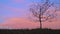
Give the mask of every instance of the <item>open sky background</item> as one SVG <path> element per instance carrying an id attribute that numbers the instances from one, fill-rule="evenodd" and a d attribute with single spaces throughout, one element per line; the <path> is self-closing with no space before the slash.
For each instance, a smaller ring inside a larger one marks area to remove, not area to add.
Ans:
<path id="1" fill-rule="evenodd" d="M 29 5 L 32 4 L 33 2 L 40 2 L 40 3 L 43 3 L 45 0 L 0 0 L 0 28 L 8 28 L 9 29 L 11 28 L 11 29 L 24 29 L 24 28 L 28 28 L 31 29 L 31 28 L 39 28 L 39 23 L 36 23 L 32 21 L 28 18 L 30 13 L 29 13 Z M 52 22 L 49 23 L 49 22 L 44 22 L 44 23 L 42 23 L 43 24 L 43 28 L 60 29 L 60 19 L 58 18 Z M 60 0 L 50 0 L 51 2 L 54 2 L 54 4 L 58 7 L 60 6 Z M 59 13 L 58 10 L 57 13 Z M 58 14 L 59 15 L 59 14 Z"/>

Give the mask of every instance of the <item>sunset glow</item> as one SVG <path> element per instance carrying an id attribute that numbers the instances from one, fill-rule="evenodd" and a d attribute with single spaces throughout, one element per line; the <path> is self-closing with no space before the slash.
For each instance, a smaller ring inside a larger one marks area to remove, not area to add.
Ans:
<path id="1" fill-rule="evenodd" d="M 45 1 L 38 0 L 0 0 L 0 29 L 28 29 L 39 28 L 40 27 L 40 23 L 39 22 L 35 22 L 30 19 L 29 18 L 30 14 L 32 16 L 30 12 L 29 11 L 29 7 L 32 3 L 37 2 L 39 2 L 40 1 L 41 3 Z M 60 0 L 49 0 L 55 3 L 55 6 L 59 7 L 58 11 L 55 13 L 57 14 L 56 18 L 52 19 L 51 18 L 52 22 L 48 22 L 48 21 L 42 23 L 42 27 L 45 28 L 58 29 L 60 29 Z M 48 13 L 52 13 L 53 12 L 55 8 L 51 7 L 49 10 L 50 12 Z M 53 9 L 53 10 L 52 11 L 52 9 Z"/>

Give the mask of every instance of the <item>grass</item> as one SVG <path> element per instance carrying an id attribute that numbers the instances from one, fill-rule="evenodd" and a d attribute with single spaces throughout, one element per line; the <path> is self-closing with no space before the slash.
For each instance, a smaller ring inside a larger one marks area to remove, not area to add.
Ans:
<path id="1" fill-rule="evenodd" d="M 32 30 L 26 29 L 10 29 L 12 30 L 6 29 L 0 29 L 0 33 L 5 34 L 59 34 L 60 32 L 60 30 L 55 30 L 47 29 L 43 29 L 37 28 L 39 29 L 30 29 Z"/>

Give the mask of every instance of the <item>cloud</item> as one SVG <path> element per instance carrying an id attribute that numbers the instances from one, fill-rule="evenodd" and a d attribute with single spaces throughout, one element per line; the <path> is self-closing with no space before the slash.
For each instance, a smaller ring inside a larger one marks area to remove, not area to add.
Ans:
<path id="1" fill-rule="evenodd" d="M 12 2 L 17 3 L 21 3 L 25 1 L 26 0 L 11 0 Z"/>
<path id="2" fill-rule="evenodd" d="M 16 8 L 9 6 L 1 4 L 1 7 L 2 11 L 1 11 L 2 13 L 5 9 L 6 13 L 9 12 L 11 12 L 13 16 L 14 14 L 15 16 L 18 15 L 19 16 L 20 14 L 21 17 L 24 16 L 22 17 L 26 16 L 24 17 L 28 16 L 28 12 L 27 9 L 21 8 Z M 4 15 L 4 17 L 5 17 L 5 16 Z"/>
<path id="3" fill-rule="evenodd" d="M 35 28 L 39 27 L 38 23 L 31 22 L 29 19 L 23 18 L 10 18 L 6 20 L 8 21 L 4 22 L 6 23 L 0 24 L 0 26 L 5 27 L 3 26 L 8 27 L 14 29 L 21 29 L 22 27 L 22 29 L 26 28 L 31 29 L 31 28 Z"/>
<path id="4" fill-rule="evenodd" d="M 7 10 L 14 11 L 14 12 L 18 12 L 23 11 L 23 9 L 17 8 L 10 7 L 6 6 L 8 7 L 3 7 Z"/>
<path id="5" fill-rule="evenodd" d="M 40 26 L 40 24 L 38 22 L 36 23 L 32 21 L 28 20 L 30 19 L 24 18 L 9 18 L 5 19 L 8 20 L 4 23 L 0 24 L 1 29 L 2 28 L 5 27 L 11 29 L 9 28 L 14 29 L 22 29 L 29 28 L 27 29 L 39 28 Z M 43 22 L 42 25 L 43 28 L 47 28 L 56 29 L 60 29 L 60 19 L 55 19 L 51 22 Z"/>
<path id="6" fill-rule="evenodd" d="M 6 10 L 12 11 L 16 12 L 25 11 L 25 9 L 19 8 L 17 8 L 5 5 L 1 4 L 0 7 L 1 9 Z"/>
<path id="7" fill-rule="evenodd" d="M 27 28 L 35 28 L 39 27 L 39 23 L 35 23 L 30 21 L 29 19 L 25 18 L 16 18 L 12 17 L 14 18 L 6 18 L 6 22 L 5 22 L 1 24 L 0 23 L 0 27 L 4 28 L 2 27 L 7 27 L 15 29 L 16 27 L 16 29 Z M 55 20 L 52 21 L 54 22 L 44 22 L 43 24 L 43 28 L 47 28 L 56 29 L 60 29 L 60 20 L 59 17 L 57 21 L 57 19 Z M 8 10 L 14 12 L 26 11 L 23 9 L 15 8 L 8 6 L 4 5 L 0 5 L 2 6 L 2 9 Z M 56 13 L 60 14 L 59 12 Z"/>

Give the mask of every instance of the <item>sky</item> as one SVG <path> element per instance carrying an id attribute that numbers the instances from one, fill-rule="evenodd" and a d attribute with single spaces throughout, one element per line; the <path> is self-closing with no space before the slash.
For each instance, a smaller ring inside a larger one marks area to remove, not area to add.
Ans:
<path id="1" fill-rule="evenodd" d="M 44 3 L 45 0 L 0 0 L 0 28 L 5 29 L 5 28 L 10 29 L 20 29 L 29 28 L 30 29 L 35 28 L 39 28 L 40 26 L 40 25 L 37 21 L 36 23 L 29 19 L 30 12 L 29 11 L 29 6 L 33 3 L 37 2 Z M 41 23 L 44 25 L 41 27 L 45 28 L 58 29 L 60 29 L 60 20 L 59 22 L 60 19 L 58 18 L 52 20 L 54 21 L 50 23 L 48 22 Z M 60 0 L 51 0 L 49 1 L 54 2 L 54 3 L 58 8 L 60 5 Z M 60 9 L 59 11 L 57 11 L 59 17 L 60 14 L 59 13 Z"/>

